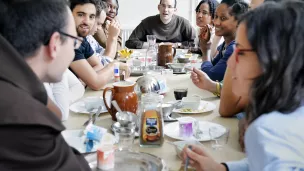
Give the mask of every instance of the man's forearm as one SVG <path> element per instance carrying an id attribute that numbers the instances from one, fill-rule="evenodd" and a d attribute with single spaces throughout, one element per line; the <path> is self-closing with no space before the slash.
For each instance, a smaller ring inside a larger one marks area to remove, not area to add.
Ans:
<path id="1" fill-rule="evenodd" d="M 108 37 L 107 42 L 107 46 L 106 48 L 103 56 L 107 56 L 112 58 L 113 59 L 114 59 L 117 51 L 117 37 Z"/>

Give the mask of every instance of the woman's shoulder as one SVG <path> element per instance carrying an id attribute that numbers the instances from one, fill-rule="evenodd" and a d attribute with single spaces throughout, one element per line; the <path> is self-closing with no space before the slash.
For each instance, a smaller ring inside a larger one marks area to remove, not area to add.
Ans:
<path id="1" fill-rule="evenodd" d="M 265 138 L 266 137 L 271 135 L 273 137 L 283 137 L 292 135 L 297 136 L 303 137 L 304 140 L 304 134 L 302 134 L 300 130 L 304 130 L 304 126 L 303 122 L 304 118 L 304 106 L 301 106 L 294 111 L 289 113 L 282 113 L 278 111 L 274 111 L 266 114 L 264 114 L 258 118 L 253 122 L 252 122 L 248 128 L 248 133 L 253 135 L 254 134 Z"/>

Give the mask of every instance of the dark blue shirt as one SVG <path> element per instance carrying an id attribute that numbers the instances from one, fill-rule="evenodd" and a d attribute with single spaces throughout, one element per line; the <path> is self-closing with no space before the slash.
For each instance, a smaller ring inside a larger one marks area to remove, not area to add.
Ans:
<path id="1" fill-rule="evenodd" d="M 235 45 L 235 41 L 233 41 L 225 48 L 225 42 L 218 47 L 217 49 L 219 52 L 217 56 L 211 61 L 213 62 L 207 61 L 203 62 L 201 66 L 201 70 L 205 72 L 213 81 L 221 81 L 223 80 L 227 65 L 227 62 L 230 56 L 232 55 L 233 51 L 233 46 Z"/>
<path id="2" fill-rule="evenodd" d="M 91 57 L 94 53 L 94 52 L 86 38 L 83 38 L 83 42 L 82 42 L 80 47 L 77 49 L 75 49 L 75 56 L 73 61 L 81 60 L 83 59 L 87 59 Z"/>

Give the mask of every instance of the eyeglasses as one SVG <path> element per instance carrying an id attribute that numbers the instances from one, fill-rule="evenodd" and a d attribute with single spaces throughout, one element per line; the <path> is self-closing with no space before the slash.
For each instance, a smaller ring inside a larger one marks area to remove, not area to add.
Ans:
<path id="1" fill-rule="evenodd" d="M 197 10 L 196 12 L 197 14 L 201 13 L 202 15 L 207 16 L 211 13 L 210 12 Z"/>
<path id="2" fill-rule="evenodd" d="M 239 61 L 238 57 L 239 53 L 244 52 L 252 52 L 255 50 L 251 49 L 240 49 L 235 45 L 233 45 L 233 47 L 235 54 L 235 59 L 237 64 Z"/>
<path id="3" fill-rule="evenodd" d="M 65 33 L 61 31 L 58 31 L 61 35 L 66 36 L 70 38 L 74 39 L 74 49 L 78 49 L 83 41 L 83 39 L 79 37 L 76 37 L 72 35 Z"/>
<path id="4" fill-rule="evenodd" d="M 159 5 L 163 8 L 174 9 L 176 7 L 169 5 L 161 4 Z"/>

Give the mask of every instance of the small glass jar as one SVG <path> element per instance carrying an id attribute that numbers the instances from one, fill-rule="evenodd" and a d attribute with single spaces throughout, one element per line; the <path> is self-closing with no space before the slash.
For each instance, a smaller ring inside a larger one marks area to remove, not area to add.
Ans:
<path id="1" fill-rule="evenodd" d="M 164 133 L 163 128 L 164 126 L 162 112 L 162 108 L 161 110 L 163 96 L 159 95 L 155 93 L 149 93 L 147 94 L 143 94 L 141 98 L 140 126 L 139 130 L 140 138 L 140 142 L 139 142 L 141 147 L 157 147 L 162 146 L 164 139 Z"/>

